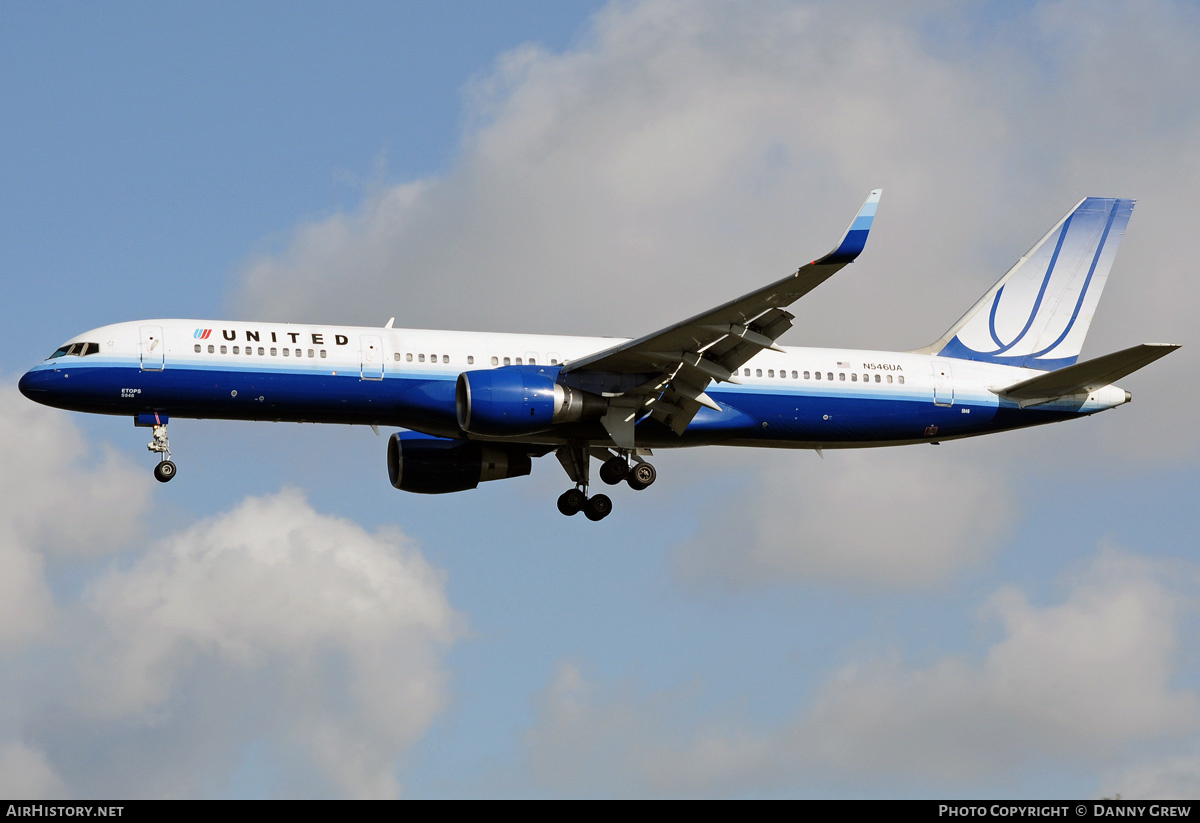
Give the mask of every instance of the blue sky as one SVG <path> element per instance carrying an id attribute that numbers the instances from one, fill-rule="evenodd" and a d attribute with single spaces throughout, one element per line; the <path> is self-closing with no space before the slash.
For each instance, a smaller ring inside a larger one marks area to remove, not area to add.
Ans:
<path id="1" fill-rule="evenodd" d="M 999 13 L 1000 6 L 646 3 L 209 4 L 201 8 L 10 3 L 0 7 L 0 188 L 0 280 L 3 284 L 0 513 L 0 793 L 12 796 L 415 796 L 1194 796 L 1200 788 L 1195 497 L 1200 439 L 1193 424 L 1196 285 L 1189 252 L 1200 128 L 1200 17 L 1189 4 L 1033 3 Z M 1135 403 L 1082 422 L 938 447 L 817 455 L 735 449 L 658 454 L 654 489 L 615 495 L 615 513 L 601 524 L 559 517 L 552 504 L 567 482 L 556 462 L 539 461 L 530 477 L 443 497 L 406 496 L 387 485 L 382 437 L 351 428 L 177 420 L 171 431 L 180 476 L 166 487 L 153 482 L 145 432 L 120 419 L 78 417 L 33 406 L 15 392 L 15 378 L 69 336 L 104 323 L 147 317 L 229 317 L 535 332 L 636 335 L 727 300 L 827 250 L 870 188 L 885 188 L 871 243 L 860 261 L 802 301 L 785 344 L 907 349 L 932 341 L 1082 195 L 1137 197 L 1136 208 L 1085 349 L 1086 357 L 1145 341 L 1184 343 L 1186 348 L 1125 381 Z"/>

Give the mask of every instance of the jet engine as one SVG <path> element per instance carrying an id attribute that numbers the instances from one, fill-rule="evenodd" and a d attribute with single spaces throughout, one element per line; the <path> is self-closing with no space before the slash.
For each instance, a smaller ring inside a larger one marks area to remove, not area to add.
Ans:
<path id="1" fill-rule="evenodd" d="M 394 433 L 389 439 L 387 453 L 388 472 L 391 484 L 398 489 L 415 493 L 436 494 L 474 489 L 481 482 L 528 475 L 531 471 L 531 459 L 529 455 L 471 441 L 438 438 L 413 432 Z"/>
<path id="2" fill-rule="evenodd" d="M 538 367 L 503 367 L 498 369 L 469 371 L 459 375 L 456 387 L 456 408 L 458 424 L 463 431 L 486 436 L 516 436 L 542 431 L 555 424 L 600 418 L 607 408 L 607 401 L 598 395 L 558 384 L 555 380 L 557 369 Z"/>

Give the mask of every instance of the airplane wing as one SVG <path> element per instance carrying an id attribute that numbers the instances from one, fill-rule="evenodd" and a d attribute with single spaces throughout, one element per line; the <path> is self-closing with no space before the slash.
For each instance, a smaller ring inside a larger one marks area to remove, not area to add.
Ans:
<path id="1" fill-rule="evenodd" d="M 882 191 L 878 189 L 871 192 L 834 251 L 798 269 L 794 274 L 701 314 L 651 334 L 565 364 L 562 371 L 564 383 L 603 393 L 614 398 L 602 422 L 618 447 L 634 448 L 633 425 L 646 411 L 681 435 L 701 406 L 720 409 L 704 392 L 710 381 L 735 382 L 739 368 L 763 349 L 778 350 L 774 342 L 792 325 L 793 315 L 784 309 L 854 260 L 864 248 Z"/>

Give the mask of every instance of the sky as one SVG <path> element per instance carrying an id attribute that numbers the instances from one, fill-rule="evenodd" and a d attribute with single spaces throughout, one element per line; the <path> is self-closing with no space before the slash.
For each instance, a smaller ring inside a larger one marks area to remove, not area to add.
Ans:
<path id="1" fill-rule="evenodd" d="M 581 2 L 51 4 L 9 0 L 0 14 L 0 596 L 0 796 L 57 798 L 226 797 L 1194 797 L 1200 794 L 1200 564 L 1197 553 L 1200 430 L 1194 425 L 1200 293 L 1191 251 L 1200 177 L 1200 10 L 1188 2 L 857 3 Z M 1084 195 L 1138 199 L 1083 353 L 1088 358 L 1144 342 L 1179 342 L 1185 348 L 1122 381 L 1134 403 L 1085 420 L 938 446 L 816 453 L 736 449 L 659 451 L 651 490 L 614 492 L 614 513 L 601 523 L 559 516 L 553 501 L 570 484 L 554 459 L 537 460 L 532 475 L 442 497 L 402 494 L 387 484 L 384 437 L 352 427 L 180 420 L 170 426 L 178 478 L 156 484 L 145 431 L 125 419 L 76 415 L 35 406 L 16 392 L 16 379 L 70 337 L 103 324 L 154 317 L 219 318 L 545 333 L 638 336 L 740 295 L 829 250 L 870 189 L 885 190 L 867 249 L 857 262 L 799 302 L 784 344 L 906 350 L 935 341 L 1015 260 Z"/>

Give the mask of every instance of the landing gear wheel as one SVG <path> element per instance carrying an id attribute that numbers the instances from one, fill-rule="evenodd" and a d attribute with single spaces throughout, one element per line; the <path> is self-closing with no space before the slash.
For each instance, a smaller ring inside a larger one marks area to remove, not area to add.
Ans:
<path id="1" fill-rule="evenodd" d="M 599 521 L 612 512 L 612 504 L 610 498 L 603 494 L 597 494 L 588 499 L 584 508 L 585 516 L 592 521 Z"/>
<path id="2" fill-rule="evenodd" d="M 171 480 L 176 474 L 176 466 L 171 460 L 163 460 L 153 469 L 154 477 L 160 482 L 165 483 Z"/>
<path id="3" fill-rule="evenodd" d="M 563 515 L 572 516 L 578 513 L 588 501 L 583 492 L 578 489 L 569 489 L 558 498 L 557 505 L 558 509 Z"/>
<path id="4" fill-rule="evenodd" d="M 654 483 L 657 475 L 656 471 L 652 465 L 648 463 L 642 462 L 634 465 L 626 479 L 627 483 L 631 489 L 638 491 L 642 490 Z"/>
<path id="5" fill-rule="evenodd" d="M 628 463 L 624 457 L 616 456 L 605 461 L 600 468 L 599 475 L 601 480 L 608 485 L 616 485 L 625 479 L 629 471 Z"/>

